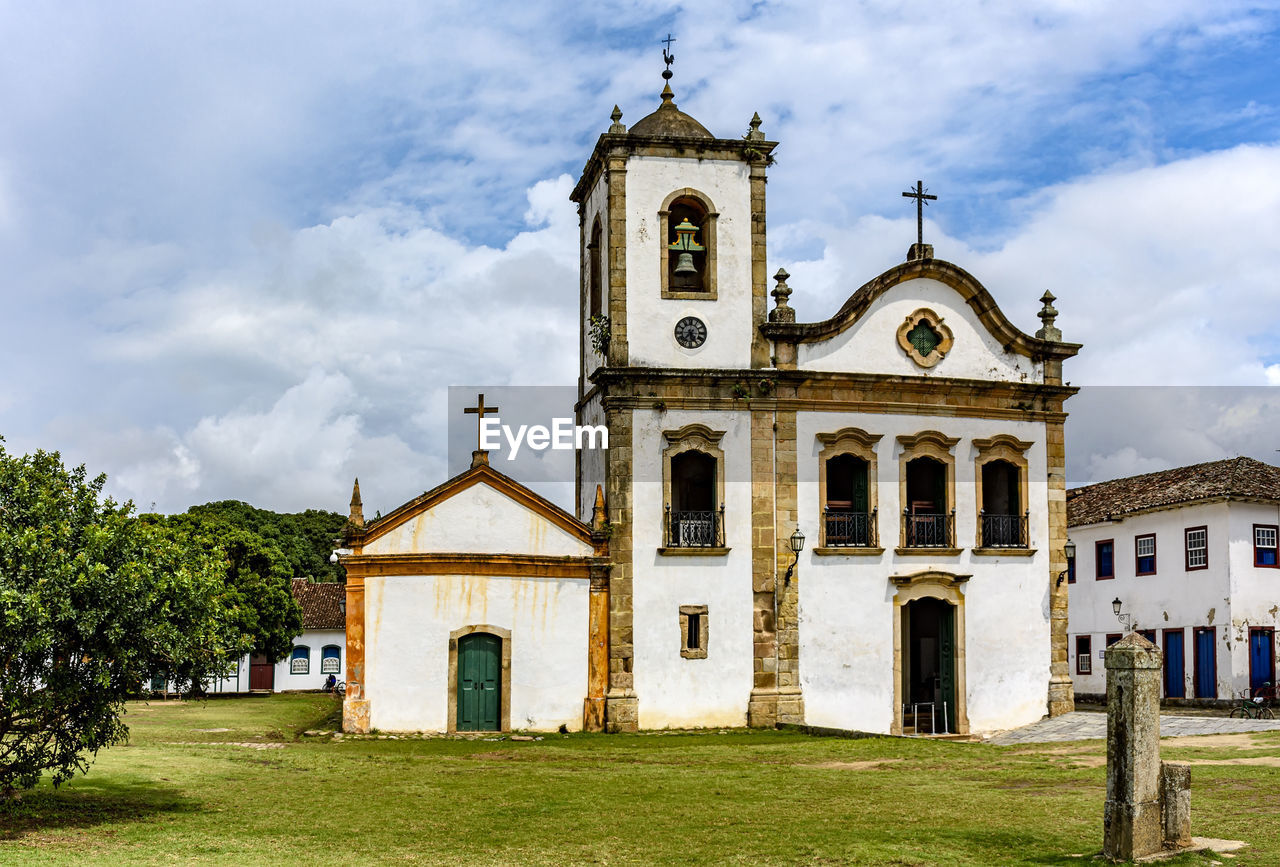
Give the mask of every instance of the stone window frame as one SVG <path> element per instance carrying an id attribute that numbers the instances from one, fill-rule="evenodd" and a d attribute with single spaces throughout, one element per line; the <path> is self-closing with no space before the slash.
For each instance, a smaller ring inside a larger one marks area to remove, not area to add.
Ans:
<path id="1" fill-rule="evenodd" d="M 461 638 L 467 635 L 479 632 L 491 634 L 500 639 L 501 646 L 500 667 L 501 688 L 500 699 L 500 732 L 511 732 L 511 631 L 495 625 L 487 624 L 474 624 L 451 631 L 448 642 L 447 721 L 447 732 L 457 733 L 457 711 L 458 645 Z"/>
<path id="2" fill-rule="evenodd" d="M 716 300 L 718 292 L 717 279 L 717 237 L 716 226 L 719 214 L 710 197 L 702 191 L 689 187 L 685 187 L 672 192 L 664 199 L 658 213 L 659 264 L 660 274 L 661 298 L 680 300 Z M 668 239 L 670 231 L 669 217 L 672 204 L 679 198 L 696 199 L 706 212 L 706 224 L 700 228 L 702 236 L 702 245 L 706 247 L 706 291 L 683 291 L 670 289 Z"/>
<path id="3" fill-rule="evenodd" d="M 715 511 L 721 511 L 725 505 L 724 453 L 719 444 L 727 431 L 710 429 L 706 424 L 694 422 L 673 430 L 663 430 L 663 436 L 668 444 L 662 453 L 663 497 L 659 519 L 662 543 L 657 552 L 665 556 L 716 556 L 728 553 L 727 538 L 727 528 L 723 526 L 719 530 L 726 544 L 718 547 L 665 547 L 667 529 L 666 523 L 667 508 L 672 502 L 672 462 L 675 457 L 689 451 L 700 451 L 714 459 L 716 470 L 715 495 Z"/>
<path id="4" fill-rule="evenodd" d="M 310 671 L 310 647 L 303 645 L 294 645 L 290 654 L 290 669 L 289 673 L 292 675 L 309 675 Z M 298 656 L 298 651 L 304 651 L 306 655 Z M 301 667 L 297 663 L 302 663 Z"/>
<path id="5" fill-rule="evenodd" d="M 894 552 L 900 555 L 943 556 L 959 555 L 960 547 L 942 548 L 930 547 L 910 548 L 906 546 L 906 522 L 901 516 L 909 507 L 907 496 L 907 465 L 913 460 L 923 457 L 933 458 L 944 465 L 946 476 L 945 490 L 949 509 L 944 509 L 944 513 L 956 514 L 955 456 L 953 450 L 960 441 L 960 437 L 948 437 L 936 430 L 925 430 L 912 435 L 899 435 L 897 441 L 902 450 L 898 456 L 899 476 L 899 545 Z M 954 546 L 958 542 L 958 535 L 953 521 L 952 532 Z"/>
<path id="6" fill-rule="evenodd" d="M 687 659 L 706 659 L 708 655 L 709 629 L 708 605 L 680 605 L 679 610 L 679 617 L 681 652 L 681 657 Z M 691 648 L 688 643 L 689 629 L 689 619 L 691 615 L 699 617 L 698 630 L 699 647 Z"/>
<path id="7" fill-rule="evenodd" d="M 911 360 L 922 368 L 931 368 L 938 364 L 950 351 L 954 343 L 954 335 L 950 328 L 945 325 L 943 318 L 930 308 L 918 308 L 904 319 L 897 331 L 897 342 Z M 926 322 L 940 338 L 937 346 L 929 356 L 922 356 L 906 336 L 921 322 Z"/>
<path id="8" fill-rule="evenodd" d="M 1027 453 L 1033 445 L 1034 441 L 1023 441 L 1009 434 L 999 434 L 989 438 L 979 438 L 972 441 L 976 451 L 974 460 L 975 480 L 975 515 L 976 521 L 974 553 L 980 555 L 1033 556 L 1037 551 L 1031 544 L 1032 536 L 1029 515 L 1029 461 Z M 982 516 L 984 499 L 983 484 L 983 470 L 986 464 L 998 460 L 1006 461 L 1018 469 L 1019 503 L 1019 514 L 1027 517 L 1027 546 L 1023 548 L 986 548 L 983 544 Z"/>
<path id="9" fill-rule="evenodd" d="M 883 435 L 869 433 L 862 429 L 854 427 L 845 427 L 834 432 L 817 434 L 816 438 L 822 445 L 818 456 L 819 484 L 818 515 L 819 529 L 819 542 L 815 549 L 815 555 L 881 555 L 884 547 L 826 547 L 825 532 L 827 526 L 823 516 L 827 500 L 827 460 L 842 455 L 851 455 L 867 462 L 868 507 L 869 513 L 875 516 L 874 521 L 878 524 L 878 477 L 876 448 Z M 876 539 L 879 539 L 879 527 L 874 527 Z"/>

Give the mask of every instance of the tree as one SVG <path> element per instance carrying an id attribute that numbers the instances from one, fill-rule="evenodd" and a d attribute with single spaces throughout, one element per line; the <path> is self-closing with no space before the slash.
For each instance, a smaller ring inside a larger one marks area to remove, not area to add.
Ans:
<path id="1" fill-rule="evenodd" d="M 334 512 L 310 509 L 300 513 L 279 513 L 257 508 L 240 501 L 226 500 L 191 507 L 186 514 L 205 523 L 219 523 L 234 526 L 250 532 L 278 548 L 284 556 L 293 578 L 306 578 L 320 582 L 341 581 L 345 578 L 342 567 L 329 562 L 329 557 L 347 522 L 347 517 Z"/>
<path id="2" fill-rule="evenodd" d="M 148 676 L 161 674 L 184 693 L 223 673 L 249 646 L 232 615 L 237 599 L 226 591 L 223 562 L 209 550 L 195 548 L 166 528 L 133 517 L 131 503 L 119 504 L 101 495 L 106 476 L 88 479 L 83 465 L 68 471 L 57 452 L 14 457 L 0 445 L 0 794 L 32 786 L 48 770 L 55 786 L 88 768 L 90 755 L 125 738 L 124 703 Z"/>

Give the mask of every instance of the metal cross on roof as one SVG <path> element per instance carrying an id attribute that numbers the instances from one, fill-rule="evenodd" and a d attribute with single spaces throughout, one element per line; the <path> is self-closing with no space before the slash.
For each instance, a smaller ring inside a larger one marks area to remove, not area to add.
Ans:
<path id="1" fill-rule="evenodd" d="M 663 53 L 663 58 L 667 68 L 663 71 L 663 78 L 669 80 L 672 76 L 670 68 L 675 59 L 674 55 L 670 53 L 671 42 L 678 41 L 669 33 L 665 39 L 659 42 L 666 44 Z"/>
<path id="2" fill-rule="evenodd" d="M 477 414 L 477 450 L 482 451 L 482 424 L 484 416 L 488 413 L 494 413 L 498 412 L 500 408 L 495 406 L 491 407 L 486 407 L 483 393 L 478 395 L 478 406 L 472 407 L 464 408 L 464 414 Z"/>
<path id="3" fill-rule="evenodd" d="M 923 207 L 927 204 L 927 200 L 937 200 L 938 196 L 928 194 L 923 185 L 922 181 L 918 180 L 916 187 L 912 190 L 907 192 L 903 192 L 901 196 L 917 199 L 918 245 L 923 246 Z"/>

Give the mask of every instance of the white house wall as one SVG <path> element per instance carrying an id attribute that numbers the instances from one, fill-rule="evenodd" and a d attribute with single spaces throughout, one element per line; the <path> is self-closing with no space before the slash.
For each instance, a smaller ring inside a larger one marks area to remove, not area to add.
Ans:
<path id="1" fill-rule="evenodd" d="M 1023 356 L 1005 352 L 957 291 L 936 280 L 921 278 L 906 281 L 889 289 L 872 303 L 867 311 L 849 328 L 829 340 L 799 344 L 797 364 L 800 369 L 911 376 L 931 376 L 1032 383 L 1043 381 L 1042 366 Z M 946 356 L 932 368 L 920 368 L 898 345 L 896 333 L 907 317 L 923 306 L 932 309 L 954 333 L 954 345 Z"/>
<path id="2" fill-rule="evenodd" d="M 365 580 L 365 676 L 373 729 L 445 731 L 449 720 L 449 634 L 466 626 L 487 625 L 511 630 L 511 724 L 514 729 L 554 730 L 561 725 L 580 730 L 587 687 L 588 581 L 578 579 L 449 575 L 370 577 Z"/>
<path id="3" fill-rule="evenodd" d="M 751 543 L 750 427 L 749 412 L 707 413 L 638 410 L 633 413 L 633 456 L 636 476 L 633 485 L 633 588 L 634 680 L 641 728 L 744 725 L 753 681 L 754 650 Z M 665 503 L 661 470 L 666 442 L 661 433 L 695 421 L 726 431 L 719 445 L 724 452 L 724 495 L 727 556 L 662 556 Z M 706 659 L 682 659 L 678 609 L 683 605 L 707 605 L 708 643 Z"/>
<path id="4" fill-rule="evenodd" d="M 627 335 L 631 365 L 688 368 L 749 368 L 752 337 L 751 222 L 749 168 L 745 162 L 637 156 L 628 161 L 626 179 L 627 251 Z M 716 223 L 717 300 L 662 299 L 660 266 L 662 238 L 658 213 L 669 194 L 690 186 L 708 196 L 719 215 Z M 675 341 L 674 326 L 683 316 L 698 316 L 707 325 L 707 340 L 699 349 L 686 350 Z"/>
<path id="5" fill-rule="evenodd" d="M 592 550 L 589 544 L 484 483 L 479 482 L 435 504 L 430 508 L 365 544 L 363 554 L 395 554 L 427 552 L 522 554 L 558 556 L 589 556 Z"/>
<path id="6" fill-rule="evenodd" d="M 1107 635 L 1125 631 L 1113 611 L 1113 599 L 1120 598 L 1124 612 L 1135 616 L 1135 628 L 1156 630 L 1157 645 L 1163 649 L 1163 630 L 1184 629 L 1185 695 L 1194 697 L 1194 627 L 1217 626 L 1217 689 L 1219 699 L 1233 695 L 1231 622 L 1238 600 L 1230 589 L 1229 573 L 1243 570 L 1239 523 L 1225 501 L 1151 512 L 1104 523 L 1069 528 L 1069 537 L 1077 546 L 1076 583 L 1069 585 L 1068 649 L 1073 680 L 1077 694 L 1100 695 L 1106 692 L 1103 658 Z M 1186 570 L 1184 530 L 1200 526 L 1207 527 L 1208 569 Z M 1136 576 L 1135 536 L 1156 534 L 1156 575 Z M 1096 542 L 1113 539 L 1114 579 L 1096 580 Z M 1076 636 L 1092 635 L 1091 674 L 1077 674 Z M 1246 574 L 1253 572 L 1252 538 L 1248 542 Z M 1248 660 L 1246 649 L 1242 657 L 1246 681 Z M 1241 506 L 1231 503 L 1233 513 Z"/>
<path id="7" fill-rule="evenodd" d="M 1230 561 L 1231 575 L 1230 630 L 1220 630 L 1229 632 L 1233 696 L 1249 687 L 1249 627 L 1270 627 L 1280 632 L 1280 569 L 1254 566 L 1253 524 L 1280 525 L 1280 509 L 1273 505 L 1233 502 L 1230 507 L 1231 539 Z"/>
<path id="8" fill-rule="evenodd" d="M 888 577 L 931 569 L 974 576 L 960 587 L 965 599 L 967 713 L 972 731 L 1004 729 L 1031 722 L 1044 716 L 1050 665 L 1048 577 L 1049 566 L 1045 431 L 1040 423 L 880 414 L 797 413 L 797 463 L 799 525 L 808 542 L 799 562 L 800 670 L 807 720 L 810 724 L 888 733 L 894 714 L 893 640 L 894 588 Z M 813 550 L 821 536 L 819 435 L 852 426 L 883 437 L 876 445 L 878 529 L 883 555 L 818 555 Z M 954 448 L 956 532 L 961 554 L 947 557 L 901 556 L 894 553 L 900 528 L 899 436 L 913 434 L 932 429 L 961 440 Z M 977 531 L 974 439 L 1005 433 L 1033 443 L 1028 452 L 1029 546 L 1037 550 L 1033 556 L 977 556 L 972 553 Z"/>
<path id="9" fill-rule="evenodd" d="M 339 669 L 334 673 L 338 681 L 346 680 L 345 630 L 306 630 L 303 634 L 294 639 L 293 648 L 301 646 L 307 647 L 309 652 L 308 672 L 304 674 L 292 674 L 292 649 L 286 657 L 275 664 L 273 691 L 278 692 L 313 690 L 322 689 L 329 675 L 321 672 L 322 648 L 332 645 L 339 647 Z"/>

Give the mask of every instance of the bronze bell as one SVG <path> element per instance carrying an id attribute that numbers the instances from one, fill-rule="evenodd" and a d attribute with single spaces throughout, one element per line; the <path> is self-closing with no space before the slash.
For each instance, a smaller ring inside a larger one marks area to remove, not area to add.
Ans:
<path id="1" fill-rule="evenodd" d="M 692 252 L 680 252 L 674 272 L 674 274 L 679 276 L 688 275 L 697 275 L 697 270 L 693 263 Z"/>

